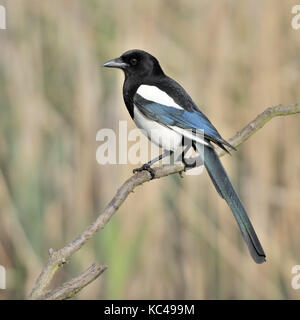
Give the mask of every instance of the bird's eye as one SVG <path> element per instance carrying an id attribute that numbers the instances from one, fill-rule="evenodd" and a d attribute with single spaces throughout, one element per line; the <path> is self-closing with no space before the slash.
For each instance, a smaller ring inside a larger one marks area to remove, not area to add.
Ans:
<path id="1" fill-rule="evenodd" d="M 136 65 L 137 63 L 137 59 L 136 58 L 132 58 L 130 61 L 131 66 L 132 65 Z"/>

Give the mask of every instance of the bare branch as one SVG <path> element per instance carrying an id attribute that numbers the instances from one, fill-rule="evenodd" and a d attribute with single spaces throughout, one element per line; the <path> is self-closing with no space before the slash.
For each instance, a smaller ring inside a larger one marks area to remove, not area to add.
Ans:
<path id="1" fill-rule="evenodd" d="M 59 287 L 46 295 L 43 299 L 48 300 L 59 300 L 68 299 L 72 297 L 90 283 L 96 279 L 107 269 L 107 265 L 101 265 L 94 263 L 84 271 L 78 276 L 63 284 Z"/>
<path id="2" fill-rule="evenodd" d="M 233 137 L 227 141 L 236 147 L 238 146 L 247 140 L 273 118 L 279 116 L 283 116 L 295 114 L 300 112 L 300 104 L 285 105 L 287 106 L 280 105 L 272 107 L 267 108 L 264 112 L 260 113 L 254 120 L 249 123 L 240 131 L 236 133 Z M 222 156 L 226 153 L 222 149 L 218 148 L 218 155 Z"/>
<path id="3" fill-rule="evenodd" d="M 48 287 L 56 272 L 66 261 L 72 254 L 80 249 L 96 232 L 104 227 L 126 199 L 131 192 L 138 186 L 152 179 L 150 173 L 146 171 L 142 171 L 135 174 L 126 181 L 118 190 L 116 194 L 104 210 L 90 226 L 71 242 L 61 249 L 54 251 L 53 249 L 49 250 L 49 259 L 46 266 L 42 271 L 30 295 L 30 299 L 40 299 L 47 295 Z M 283 106 L 281 105 L 269 108 L 260 114 L 228 141 L 234 146 L 238 146 L 245 141 L 256 132 L 265 125 L 268 121 L 277 116 L 282 116 L 300 113 L 300 104 Z M 153 168 L 155 173 L 155 180 L 175 173 L 181 173 L 184 169 L 183 163 L 173 165 L 164 165 L 159 167 Z M 63 292 L 64 285 L 58 289 L 53 291 L 50 295 L 51 298 L 57 297 L 54 293 L 58 291 Z M 73 285 L 72 294 L 77 292 L 83 287 L 78 287 L 78 291 Z M 224 152 L 218 149 L 219 156 L 223 156 Z M 57 296 L 63 299 L 63 293 Z M 88 269 L 83 274 L 88 273 Z"/>

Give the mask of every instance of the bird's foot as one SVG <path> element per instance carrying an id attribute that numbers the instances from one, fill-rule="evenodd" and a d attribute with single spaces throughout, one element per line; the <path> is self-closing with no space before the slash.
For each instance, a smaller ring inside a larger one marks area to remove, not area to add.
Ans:
<path id="1" fill-rule="evenodd" d="M 187 159 L 183 157 L 182 161 L 184 165 L 184 169 L 185 173 L 188 169 L 194 168 L 196 167 L 196 163 L 195 158 L 190 157 L 190 158 Z"/>
<path id="2" fill-rule="evenodd" d="M 155 173 L 154 168 L 153 170 L 147 162 L 146 164 L 145 164 L 139 168 L 137 168 L 133 169 L 133 173 L 135 173 L 143 171 L 147 171 L 149 172 L 151 176 L 151 180 L 155 178 Z"/>

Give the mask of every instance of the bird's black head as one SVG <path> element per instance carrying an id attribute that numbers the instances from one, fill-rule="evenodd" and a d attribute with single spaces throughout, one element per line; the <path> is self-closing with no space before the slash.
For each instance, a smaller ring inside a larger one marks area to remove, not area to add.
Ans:
<path id="1" fill-rule="evenodd" d="M 162 75 L 164 74 L 160 66 L 158 61 L 155 57 L 148 53 L 144 51 L 134 49 L 136 50 L 130 50 L 125 52 L 118 58 L 110 60 L 103 64 L 104 67 L 118 68 L 123 70 L 126 78 L 132 76 L 144 78 L 149 77 Z"/>

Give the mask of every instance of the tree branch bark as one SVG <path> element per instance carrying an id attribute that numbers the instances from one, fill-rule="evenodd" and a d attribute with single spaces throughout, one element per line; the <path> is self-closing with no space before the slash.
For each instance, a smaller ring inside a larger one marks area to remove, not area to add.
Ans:
<path id="1" fill-rule="evenodd" d="M 78 276 L 63 284 L 59 287 L 46 295 L 43 299 L 48 300 L 59 300 L 68 299 L 72 297 L 90 283 L 96 279 L 107 269 L 107 265 L 101 265 L 94 263 L 84 271 Z"/>
<path id="2" fill-rule="evenodd" d="M 108 266 L 93 265 L 77 277 L 64 284 L 60 287 L 49 293 L 48 288 L 57 270 L 65 264 L 67 260 L 87 242 L 98 231 L 104 227 L 134 189 L 138 186 L 152 179 L 150 173 L 146 171 L 142 171 L 135 174 L 128 179 L 118 190 L 116 194 L 104 210 L 90 226 L 71 242 L 64 247 L 56 251 L 49 249 L 49 260 L 39 276 L 29 297 L 31 299 L 64 299 L 73 296 L 85 286 L 98 277 Z M 273 118 L 279 116 L 283 116 L 300 113 L 300 104 L 284 105 L 279 105 L 274 107 L 270 107 L 260 114 L 240 131 L 235 134 L 229 141 L 235 148 L 244 142 Z M 183 164 L 175 164 L 171 165 L 165 165 L 153 168 L 155 173 L 155 180 L 175 173 L 181 173 L 184 169 Z M 217 152 L 219 156 L 224 156 L 224 151 L 217 147 Z"/>

